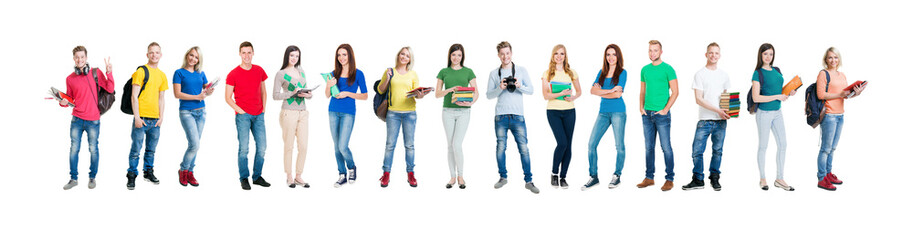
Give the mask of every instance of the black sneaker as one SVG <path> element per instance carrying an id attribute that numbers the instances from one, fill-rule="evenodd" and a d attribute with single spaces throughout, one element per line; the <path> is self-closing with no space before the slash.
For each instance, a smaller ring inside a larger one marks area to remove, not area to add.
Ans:
<path id="1" fill-rule="evenodd" d="M 241 186 L 243 190 L 251 190 L 251 186 L 247 178 L 241 180 Z"/>
<path id="2" fill-rule="evenodd" d="M 719 191 L 721 190 L 721 186 L 719 182 L 719 174 L 717 173 L 711 173 L 709 177 L 711 186 L 714 190 L 715 191 Z"/>
<path id="3" fill-rule="evenodd" d="M 127 178 L 127 183 L 126 185 L 128 190 L 134 190 L 135 186 L 135 178 L 138 176 L 134 173 L 130 172 L 128 172 L 126 176 Z"/>
<path id="4" fill-rule="evenodd" d="M 599 185 L 599 180 L 597 176 L 591 176 L 587 183 L 580 189 L 584 191 L 592 187 Z"/>
<path id="5" fill-rule="evenodd" d="M 153 171 L 153 169 L 148 169 L 150 170 L 144 170 L 144 172 L 143 176 L 144 180 L 148 181 L 156 185 L 157 185 L 161 182 L 154 176 Z"/>
<path id="6" fill-rule="evenodd" d="M 567 189 L 569 187 L 567 182 L 566 182 L 565 178 L 561 178 L 559 182 L 561 188 L 563 189 Z"/>
<path id="7" fill-rule="evenodd" d="M 558 188 L 559 186 L 559 179 L 557 174 L 552 174 L 551 177 L 551 186 L 555 188 Z"/>
<path id="8" fill-rule="evenodd" d="M 262 186 L 263 187 L 269 187 L 272 185 L 265 181 L 266 180 L 262 177 L 259 177 L 253 181 L 253 184 Z"/>
<path id="9" fill-rule="evenodd" d="M 699 180 L 696 175 L 693 175 L 692 177 L 692 181 L 688 184 L 682 187 L 682 189 L 687 191 L 688 190 L 703 189 L 704 187 L 704 182 L 703 180 Z"/>

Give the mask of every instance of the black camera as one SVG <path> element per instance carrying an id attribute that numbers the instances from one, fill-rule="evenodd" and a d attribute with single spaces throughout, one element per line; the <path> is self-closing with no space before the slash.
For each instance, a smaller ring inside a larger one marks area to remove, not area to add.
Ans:
<path id="1" fill-rule="evenodd" d="M 514 92 L 517 88 L 516 84 L 517 80 L 516 78 L 512 76 L 509 76 L 505 78 L 504 81 L 506 84 L 506 90 L 508 90 L 510 92 Z"/>

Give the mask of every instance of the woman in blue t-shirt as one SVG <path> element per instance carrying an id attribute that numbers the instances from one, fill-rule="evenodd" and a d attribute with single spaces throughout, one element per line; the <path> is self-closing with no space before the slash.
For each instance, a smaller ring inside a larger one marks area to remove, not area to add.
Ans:
<path id="1" fill-rule="evenodd" d="M 347 183 L 352 184 L 356 179 L 356 169 L 352 153 L 348 147 L 354 124 L 356 110 L 355 100 L 366 100 L 368 96 L 365 78 L 362 72 L 356 68 L 354 53 L 350 44 L 342 44 L 337 48 L 335 56 L 335 67 L 333 72 L 324 76 L 327 81 L 325 94 L 330 100 L 328 111 L 330 127 L 330 132 L 334 142 L 335 155 L 338 167 L 339 177 L 334 186 L 338 188 Z"/>
<path id="2" fill-rule="evenodd" d="M 203 128 L 205 121 L 206 112 L 204 99 L 213 93 L 213 89 L 208 83 L 205 73 L 201 70 L 202 66 L 202 55 L 198 46 L 194 46 L 185 53 L 182 68 L 176 70 L 173 77 L 173 89 L 175 98 L 180 99 L 179 113 L 179 117 L 187 138 L 188 146 L 179 170 L 179 181 L 181 185 L 186 186 L 189 184 L 193 186 L 199 185 L 193 174 L 193 170 Z M 217 78 L 214 82 L 219 82 Z"/>
<path id="3" fill-rule="evenodd" d="M 590 178 L 581 190 L 586 190 L 599 184 L 597 172 L 597 146 L 609 127 L 613 127 L 616 152 L 616 165 L 614 173 L 608 187 L 612 189 L 618 186 L 625 159 L 624 133 L 626 120 L 626 110 L 622 95 L 626 82 L 627 74 L 623 67 L 623 57 L 619 45 L 611 44 L 606 47 L 602 70 L 599 71 L 598 76 L 591 89 L 591 94 L 601 97 L 599 112 L 591 134 L 588 146 L 589 170 Z"/>
<path id="4" fill-rule="evenodd" d="M 760 175 L 760 186 L 762 190 L 768 190 L 765 173 L 765 158 L 768 140 L 772 131 L 777 145 L 777 178 L 774 185 L 787 191 L 792 191 L 795 189 L 788 185 L 783 178 L 784 167 L 786 154 L 786 133 L 780 104 L 791 96 L 795 94 L 795 90 L 786 95 L 781 94 L 784 83 L 784 79 L 782 74 L 778 68 L 773 67 L 775 52 L 774 47 L 768 43 L 764 43 L 759 48 L 756 67 L 752 77 L 752 97 L 754 102 L 759 103 L 756 116 L 759 137 L 757 158 Z"/>

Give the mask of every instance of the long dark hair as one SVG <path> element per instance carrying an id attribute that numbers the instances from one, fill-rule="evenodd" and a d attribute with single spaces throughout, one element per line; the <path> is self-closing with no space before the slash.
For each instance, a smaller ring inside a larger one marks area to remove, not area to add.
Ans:
<path id="1" fill-rule="evenodd" d="M 355 73 L 356 75 L 356 66 L 354 54 L 352 47 L 348 44 L 341 44 L 334 53 L 334 57 L 335 67 L 333 72 L 333 76 L 338 79 L 340 78 L 342 71 L 343 66 L 342 65 L 335 56 L 339 51 L 339 49 L 345 49 L 348 55 L 348 63 L 349 67 L 348 72 L 348 77 L 347 84 L 352 86 L 355 82 L 356 78 Z"/>
<path id="2" fill-rule="evenodd" d="M 775 50 L 773 45 L 769 43 L 765 43 L 760 46 L 757 57 L 757 64 L 755 70 L 756 70 L 760 69 L 763 65 L 763 61 L 762 56 L 763 52 L 764 52 L 769 49 L 774 51 L 774 56 L 772 56 L 772 59 L 770 65 L 772 68 L 775 58 Z"/>
<path id="3" fill-rule="evenodd" d="M 289 60 L 291 51 L 292 52 L 299 52 L 299 56 L 298 60 L 294 65 L 294 67 L 298 68 L 300 66 L 301 58 L 300 50 L 297 46 L 293 45 L 289 45 L 285 51 L 285 52 L 281 69 L 285 69 L 288 65 Z"/>
<path id="4" fill-rule="evenodd" d="M 463 55 L 462 56 L 459 63 L 461 67 L 465 66 L 463 65 L 466 55 L 465 51 L 462 45 L 458 43 L 452 45 L 449 49 L 448 56 L 448 61 L 447 66 L 449 69 L 452 65 L 452 62 L 450 58 L 450 54 L 454 53 L 456 51 L 461 51 Z"/>
<path id="5" fill-rule="evenodd" d="M 599 83 L 602 87 L 604 85 L 604 81 L 608 72 L 610 68 L 608 61 L 606 60 L 605 53 L 610 49 L 614 49 L 616 53 L 617 57 L 616 68 L 613 74 L 612 78 L 612 82 L 613 86 L 617 85 L 619 80 L 620 75 L 623 70 L 623 56 L 619 46 L 615 44 L 609 44 L 604 51 L 602 56 L 603 60 L 603 66 L 602 70 L 599 75 L 598 80 L 599 78 Z"/>

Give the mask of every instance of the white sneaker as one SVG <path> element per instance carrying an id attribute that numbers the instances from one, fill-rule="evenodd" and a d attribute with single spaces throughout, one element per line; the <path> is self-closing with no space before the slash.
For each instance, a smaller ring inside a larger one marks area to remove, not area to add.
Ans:
<path id="1" fill-rule="evenodd" d="M 611 181 L 609 182 L 608 187 L 609 189 L 613 189 L 617 187 L 620 183 L 620 176 L 613 174 Z"/>

